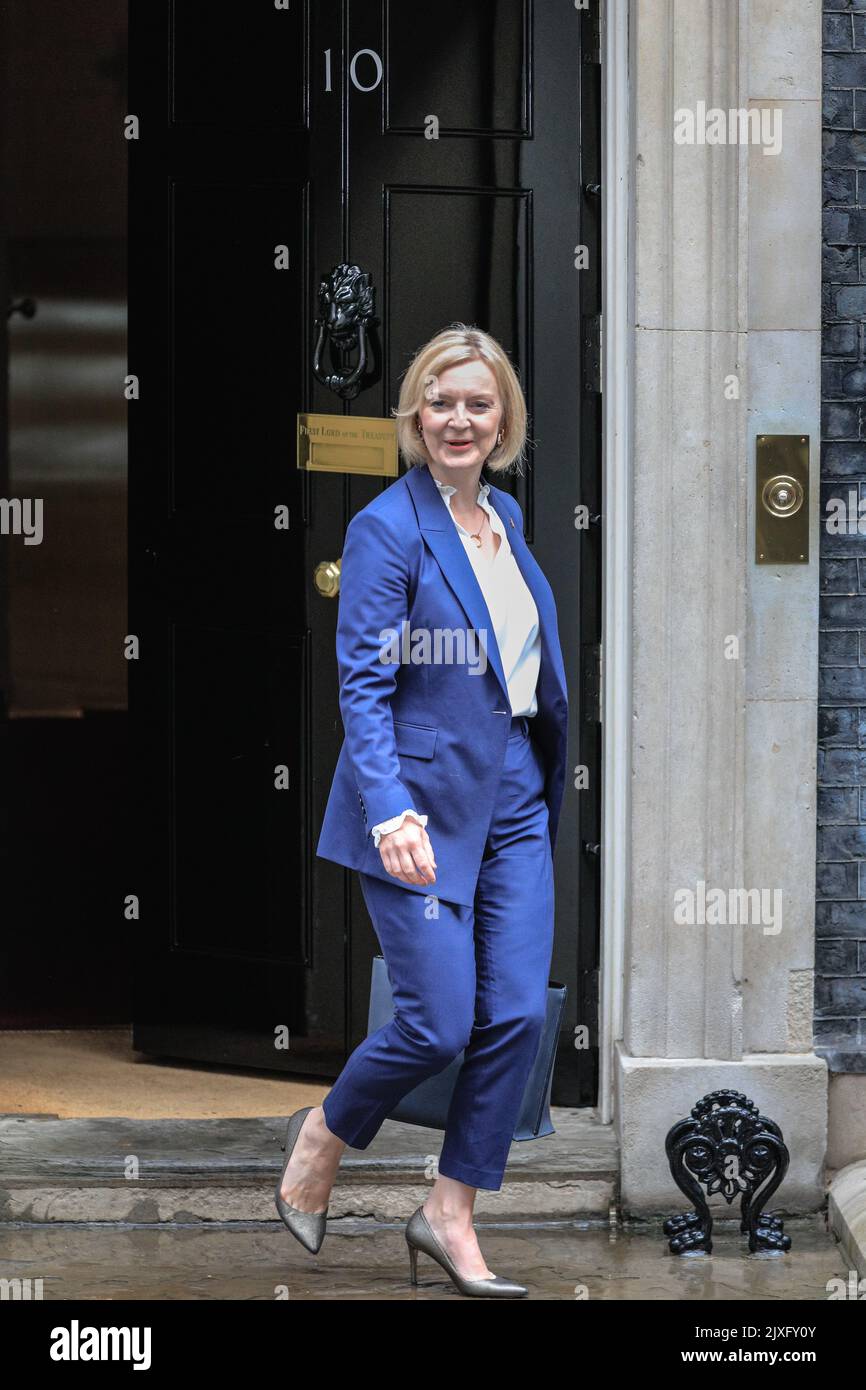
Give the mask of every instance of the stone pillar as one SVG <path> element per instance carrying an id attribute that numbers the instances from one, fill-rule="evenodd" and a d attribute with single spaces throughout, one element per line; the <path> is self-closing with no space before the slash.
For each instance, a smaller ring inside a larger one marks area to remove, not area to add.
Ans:
<path id="1" fill-rule="evenodd" d="M 781 1127 L 792 1156 L 789 1173 L 774 1203 L 778 1209 L 811 1210 L 820 1205 L 826 1132 L 826 1064 L 812 1052 L 818 600 L 821 281 L 821 7 L 811 0 L 631 0 L 634 215 L 634 370 L 630 901 L 624 957 L 624 1034 L 616 1047 L 616 1100 L 625 1211 L 648 1213 L 684 1205 L 666 1167 L 664 1133 L 708 1091 L 728 1086 L 745 1093 Z M 807 566 L 755 565 L 754 464 L 756 434 L 766 432 L 811 435 L 810 557 Z M 674 911 L 684 892 L 700 893 L 764 888 L 767 907 L 781 899 L 781 922 L 708 923 L 677 924 Z M 726 143 L 676 143 L 677 113 L 688 108 L 703 131 L 702 111 L 724 111 Z M 739 136 L 730 113 L 765 109 L 765 140 L 782 135 L 775 155 Z"/>

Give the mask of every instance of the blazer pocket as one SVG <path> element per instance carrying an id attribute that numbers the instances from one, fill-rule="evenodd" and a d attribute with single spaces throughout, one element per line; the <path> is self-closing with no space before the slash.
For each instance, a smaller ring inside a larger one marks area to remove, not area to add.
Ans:
<path id="1" fill-rule="evenodd" d="M 438 734 L 438 728 L 394 720 L 395 743 L 397 752 L 409 756 L 430 760 L 434 755 Z"/>

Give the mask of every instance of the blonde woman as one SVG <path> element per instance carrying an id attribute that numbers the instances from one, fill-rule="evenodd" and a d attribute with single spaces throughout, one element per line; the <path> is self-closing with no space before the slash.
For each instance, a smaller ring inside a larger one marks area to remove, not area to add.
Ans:
<path id="1" fill-rule="evenodd" d="M 472 1224 L 476 1191 L 500 1190 L 517 1115 L 544 1021 L 553 936 L 553 850 L 562 799 L 566 759 L 567 695 L 553 592 L 525 543 L 521 510 L 510 494 L 484 479 L 518 467 L 526 440 L 526 406 L 515 371 L 498 341 L 476 328 L 456 323 L 420 348 L 405 376 L 396 413 L 399 446 L 410 469 L 352 518 L 344 542 L 337 640 L 343 739 L 316 854 L 358 871 L 362 891 L 387 965 L 394 998 L 395 1018 L 358 1045 L 321 1106 L 300 1109 L 288 1122 L 277 1207 L 290 1230 L 315 1254 L 324 1239 L 329 1196 L 345 1144 L 364 1150 L 400 1099 L 464 1050 L 432 1191 L 405 1228 L 414 1284 L 419 1249 L 440 1263 L 463 1294 L 486 1297 L 523 1297 L 526 1287 L 489 1271 Z"/>

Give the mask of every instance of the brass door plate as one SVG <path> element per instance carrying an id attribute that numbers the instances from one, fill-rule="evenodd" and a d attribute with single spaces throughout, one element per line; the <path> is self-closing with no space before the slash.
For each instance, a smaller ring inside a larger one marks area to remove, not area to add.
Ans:
<path id="1" fill-rule="evenodd" d="M 321 414 L 297 414 L 297 467 L 304 470 L 346 474 L 364 474 L 393 477 L 398 476 L 398 456 L 395 420 L 386 418 Z"/>
<path id="2" fill-rule="evenodd" d="M 761 434 L 756 440 L 755 503 L 755 563 L 760 564 L 790 564 L 809 563 L 809 435 L 779 435 Z"/>

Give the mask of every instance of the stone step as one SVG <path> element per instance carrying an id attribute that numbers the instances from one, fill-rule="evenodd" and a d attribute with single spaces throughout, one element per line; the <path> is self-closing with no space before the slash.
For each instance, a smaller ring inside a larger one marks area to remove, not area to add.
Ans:
<path id="1" fill-rule="evenodd" d="M 284 1158 L 280 1146 L 288 1117 L 147 1120 L 119 1117 L 63 1119 L 50 1115 L 0 1115 L 0 1222 L 45 1222 L 178 1223 L 277 1220 L 273 1196 Z M 474 1209 L 479 1215 L 514 1220 L 550 1219 L 607 1221 L 617 1195 L 618 1153 L 612 1126 L 600 1124 L 596 1110 L 551 1107 L 555 1135 L 513 1144 L 501 1191 L 479 1191 Z M 404 1220 L 430 1191 L 443 1132 L 387 1120 L 366 1151 L 346 1148 L 331 1196 L 330 1218 Z"/>

